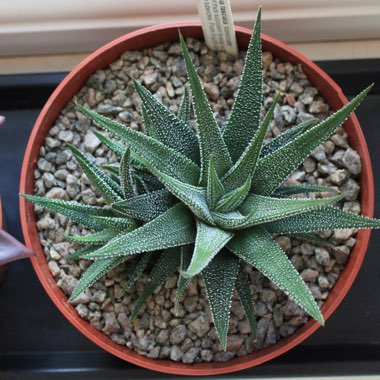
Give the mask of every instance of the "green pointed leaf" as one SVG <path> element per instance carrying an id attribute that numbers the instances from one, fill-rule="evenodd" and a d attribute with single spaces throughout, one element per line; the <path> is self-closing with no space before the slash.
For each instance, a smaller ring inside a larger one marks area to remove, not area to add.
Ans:
<path id="1" fill-rule="evenodd" d="M 181 259 L 179 271 L 180 273 L 178 278 L 176 294 L 175 301 L 175 314 L 178 315 L 179 311 L 179 303 L 187 287 L 191 283 L 192 278 L 182 276 L 181 273 L 187 269 L 190 264 L 193 251 L 193 245 L 180 246 L 181 252 Z"/>
<path id="2" fill-rule="evenodd" d="M 107 204 L 113 203 L 118 201 L 122 199 L 123 194 L 122 190 L 118 184 L 101 171 L 101 170 L 88 160 L 88 158 L 75 147 L 73 145 L 69 145 L 70 149 L 82 168 L 89 180 L 96 190 L 103 198 Z"/>
<path id="3" fill-rule="evenodd" d="M 297 137 L 301 135 L 308 130 L 311 125 L 315 124 L 318 119 L 313 118 L 302 123 L 289 129 L 277 136 L 272 139 L 267 143 L 264 143 L 260 155 L 260 159 L 274 152 L 283 146 L 292 141 Z"/>
<path id="4" fill-rule="evenodd" d="M 138 82 L 134 79 L 134 86 L 145 108 L 152 126 L 158 139 L 165 145 L 182 154 L 198 164 L 200 162 L 198 141 L 194 131 L 190 129 L 189 125 L 185 123 L 180 119 L 161 103 L 145 88 Z"/>
<path id="5" fill-rule="evenodd" d="M 115 142 L 108 137 L 95 130 L 93 132 L 100 141 L 105 145 L 120 158 L 125 154 L 126 148 L 124 145 Z"/>
<path id="6" fill-rule="evenodd" d="M 211 213 L 212 217 L 216 224 L 218 226 L 223 229 L 231 230 L 235 229 L 239 229 L 241 225 L 242 225 L 248 220 L 248 216 L 246 216 L 242 215 L 239 211 L 235 210 L 236 211 L 226 212 L 222 212 L 212 211 Z"/>
<path id="7" fill-rule="evenodd" d="M 123 262 L 129 259 L 128 257 L 118 257 L 114 258 L 110 258 L 98 260 L 93 263 L 82 276 L 78 282 L 71 295 L 69 299 L 69 303 L 73 301 L 85 290 L 92 285 L 106 274 L 110 270 L 119 265 Z"/>
<path id="8" fill-rule="evenodd" d="M 326 239 L 322 238 L 316 234 L 311 232 L 307 233 L 291 234 L 290 236 L 294 237 L 294 238 L 308 242 L 312 244 L 326 246 L 332 248 L 336 246 L 337 245 L 333 243 Z"/>
<path id="9" fill-rule="evenodd" d="M 127 292 L 141 276 L 144 271 L 146 268 L 153 255 L 153 252 L 148 252 L 140 256 L 139 259 L 136 265 L 130 275 L 126 284 L 122 289 L 123 293 Z"/>
<path id="10" fill-rule="evenodd" d="M 161 172 L 147 162 L 145 164 L 151 171 L 154 175 L 160 179 L 160 180 L 171 193 L 189 207 L 195 215 L 213 225 L 214 225 L 214 222 L 207 204 L 206 196 L 206 192 L 204 188 L 191 185 L 180 181 Z"/>
<path id="11" fill-rule="evenodd" d="M 128 147 L 125 152 L 125 153 L 122 158 L 119 169 L 119 173 L 120 183 L 125 198 L 129 198 L 133 196 L 134 192 L 133 183 L 131 175 L 130 158 L 130 148 Z"/>
<path id="12" fill-rule="evenodd" d="M 156 140 L 139 132 L 133 130 L 115 121 L 98 114 L 95 112 L 78 105 L 81 112 L 88 117 L 100 127 L 115 135 L 130 146 L 132 150 L 152 165 L 166 174 L 172 176 L 177 179 L 192 184 L 197 184 L 199 179 L 200 173 L 199 167 L 192 161 L 178 152 L 168 147 Z"/>
<path id="13" fill-rule="evenodd" d="M 178 118 L 182 120 L 187 126 L 190 120 L 191 108 L 191 104 L 190 91 L 187 85 L 184 88 L 184 92 L 179 109 L 178 114 Z"/>
<path id="14" fill-rule="evenodd" d="M 327 204 L 334 203 L 343 198 L 344 194 L 333 197 L 317 199 L 279 198 L 266 197 L 252 194 L 248 194 L 247 198 L 241 206 L 239 211 L 235 211 L 227 213 L 222 213 L 214 211 L 212 213 L 213 220 L 222 228 L 227 229 L 240 229 L 247 228 L 253 225 L 265 223 L 271 220 L 277 220 L 292 215 L 300 215 L 314 208 L 320 208 Z"/>
<path id="15" fill-rule="evenodd" d="M 232 163 L 228 150 L 223 139 L 219 128 L 216 122 L 206 96 L 195 68 L 193 64 L 185 42 L 180 33 L 180 41 L 184 59 L 186 64 L 188 76 L 191 86 L 193 105 L 199 132 L 199 139 L 201 159 L 201 173 L 202 175 L 201 184 L 206 185 L 208 172 L 208 167 L 212 154 L 219 159 L 215 162 L 216 172 L 221 176 L 227 172 Z"/>
<path id="16" fill-rule="evenodd" d="M 215 169 L 213 156 L 211 156 L 208 170 L 209 170 L 207 182 L 207 203 L 210 209 L 214 209 L 219 199 L 224 195 L 225 191 L 223 184 L 221 182 Z"/>
<path id="17" fill-rule="evenodd" d="M 234 210 L 242 204 L 246 197 L 250 189 L 251 181 L 251 177 L 248 177 L 241 187 L 231 191 L 223 196 L 218 202 L 216 206 L 215 211 L 224 212 L 229 212 Z"/>
<path id="18" fill-rule="evenodd" d="M 195 243 L 194 251 L 191 262 L 187 270 L 181 274 L 185 277 L 193 277 L 201 272 L 227 243 L 231 239 L 234 234 L 230 231 L 226 231 L 209 225 L 197 219 L 197 233 Z"/>
<path id="19" fill-rule="evenodd" d="M 144 103 L 143 102 L 141 106 L 141 110 L 144 126 L 144 128 L 147 135 L 157 140 L 159 140 L 159 136 L 154 124 L 153 124 L 151 119 L 144 105 Z"/>
<path id="20" fill-rule="evenodd" d="M 97 223 L 101 225 L 105 228 L 108 228 L 116 230 L 120 232 L 127 232 L 137 228 L 138 225 L 134 219 L 125 217 L 108 217 L 96 216 L 92 216 L 92 219 Z"/>
<path id="21" fill-rule="evenodd" d="M 24 194 L 19 194 L 23 197 L 34 204 L 38 205 L 47 209 L 53 212 L 59 213 L 66 216 L 70 219 L 90 229 L 97 230 L 102 230 L 104 226 L 92 220 L 92 216 L 104 216 L 109 217 L 114 215 L 112 210 L 102 207 L 83 205 L 76 202 L 71 201 L 67 201 L 55 199 L 50 199 L 42 197 Z"/>
<path id="22" fill-rule="evenodd" d="M 124 155 L 126 150 L 126 146 L 120 143 L 116 142 L 112 140 L 108 137 L 95 130 L 94 129 L 94 133 L 100 141 L 104 144 L 121 159 Z M 137 155 L 132 152 L 131 153 L 131 157 L 132 165 L 140 169 L 144 169 L 144 168 L 141 162 L 138 157 Z M 105 167 L 109 167 L 108 165 L 104 165 L 103 168 Z"/>
<path id="23" fill-rule="evenodd" d="M 256 332 L 256 318 L 254 310 L 253 302 L 253 298 L 251 294 L 250 287 L 250 282 L 244 269 L 241 264 L 240 266 L 235 285 L 246 315 L 249 324 L 251 329 L 251 335 L 255 336 Z"/>
<path id="24" fill-rule="evenodd" d="M 257 226 L 255 227 L 243 230 L 236 234 L 234 238 L 228 244 L 228 248 L 239 257 L 256 268 L 266 276 L 318 322 L 322 325 L 324 324 L 324 319 L 310 291 L 286 255 L 263 227 Z"/>
<path id="25" fill-rule="evenodd" d="M 84 255 L 88 254 L 95 251 L 101 247 L 100 245 L 88 245 L 78 249 L 74 252 L 65 256 L 65 260 L 67 261 L 71 261 L 79 259 Z"/>
<path id="26" fill-rule="evenodd" d="M 144 225 L 126 234 L 120 236 L 114 239 L 97 251 L 84 258 L 95 259 L 110 257 L 127 256 L 139 253 L 164 249 L 192 243 L 195 241 L 195 229 L 193 217 L 184 204 L 179 203 L 155 219 Z"/>
<path id="27" fill-rule="evenodd" d="M 134 320 L 135 319 L 144 303 L 153 292 L 159 286 L 169 277 L 175 273 L 178 268 L 180 264 L 180 252 L 179 248 L 174 248 L 164 251 L 161 256 L 153 268 L 150 276 L 150 280 L 145 286 L 142 293 L 138 299 L 135 306 L 130 319 Z"/>
<path id="28" fill-rule="evenodd" d="M 120 173 L 120 165 L 116 165 L 112 164 L 110 165 L 103 165 L 100 167 L 104 170 L 107 170 L 108 172 L 116 177 L 118 177 Z"/>
<path id="29" fill-rule="evenodd" d="M 318 231 L 326 231 L 337 229 L 343 229 L 347 228 L 352 229 L 375 228 L 376 229 L 380 228 L 380 219 L 372 219 L 344 211 L 336 207 L 327 206 L 322 208 L 311 210 L 306 213 L 289 217 L 265 224 L 265 228 L 271 233 L 282 234 L 293 234 L 306 233 Z"/>
<path id="30" fill-rule="evenodd" d="M 144 172 L 137 170 L 136 170 L 132 173 L 132 177 L 136 183 L 136 181 L 137 177 L 138 179 L 144 182 L 146 188 L 146 192 L 154 192 L 159 190 L 163 190 L 164 186 L 156 177 L 149 172 Z"/>
<path id="31" fill-rule="evenodd" d="M 262 60 L 261 37 L 261 8 L 257 16 L 256 22 L 246 55 L 245 64 L 237 95 L 225 129 L 223 135 L 225 141 L 234 163 L 240 158 L 259 126 L 261 105 L 262 103 Z"/>
<path id="32" fill-rule="evenodd" d="M 230 315 L 230 309 L 234 287 L 238 272 L 239 266 L 239 260 L 235 257 L 225 250 L 222 250 L 210 263 L 202 272 L 202 276 L 205 282 L 207 295 L 209 302 L 211 314 L 214 322 L 216 331 L 223 349 L 226 350 L 227 344 L 227 337 Z"/>
<path id="33" fill-rule="evenodd" d="M 240 209 L 243 215 L 249 215 L 244 223 L 239 228 L 247 228 L 247 227 L 272 221 L 285 218 L 289 216 L 301 214 L 305 213 L 312 209 L 319 208 L 336 202 L 344 198 L 345 194 L 341 194 L 326 198 L 311 199 L 305 198 L 274 198 L 249 194 L 246 200 L 243 204 Z"/>
<path id="34" fill-rule="evenodd" d="M 264 140 L 266 134 L 275 108 L 280 96 L 278 92 L 275 97 L 272 104 L 260 126 L 256 131 L 251 141 L 235 164 L 221 180 L 227 191 L 232 191 L 246 183 L 246 179 L 248 176 L 250 184 L 254 173 Z"/>
<path id="35" fill-rule="evenodd" d="M 149 188 L 145 181 L 139 176 L 133 176 L 138 195 L 143 195 L 150 192 Z"/>
<path id="36" fill-rule="evenodd" d="M 332 192 L 336 192 L 337 191 L 333 188 L 329 186 L 316 185 L 308 184 L 301 184 L 299 185 L 282 185 L 277 188 L 275 192 L 275 196 L 285 196 L 302 194 L 315 193 L 328 192 L 328 193 Z"/>
<path id="37" fill-rule="evenodd" d="M 255 178 L 252 184 L 252 191 L 257 194 L 266 195 L 270 195 L 312 152 L 334 132 L 336 128 L 342 124 L 360 103 L 373 86 L 370 86 L 357 96 L 349 103 L 338 111 L 281 148 L 261 159 L 258 164 L 255 174 Z"/>
<path id="38" fill-rule="evenodd" d="M 111 208 L 118 212 L 143 221 L 149 221 L 156 218 L 174 205 L 177 201 L 175 197 L 165 189 L 140 195 L 112 204 Z"/>
<path id="39" fill-rule="evenodd" d="M 82 236 L 66 236 L 66 239 L 77 243 L 86 244 L 96 245 L 105 244 L 107 243 L 116 236 L 118 235 L 118 232 L 112 229 L 105 229 L 102 231 L 91 234 L 89 234 Z"/>

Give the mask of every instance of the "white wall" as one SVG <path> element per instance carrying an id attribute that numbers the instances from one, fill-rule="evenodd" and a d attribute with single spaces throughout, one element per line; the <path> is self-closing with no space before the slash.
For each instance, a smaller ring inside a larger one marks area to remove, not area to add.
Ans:
<path id="1" fill-rule="evenodd" d="M 50 0 L 0 0 L 0 56 L 6 56 L 75 53 L 91 51 L 114 38 L 140 27 L 168 21 L 191 20 L 198 19 L 195 0 Z M 301 43 L 327 41 L 341 41 L 364 40 L 372 42 L 380 39 L 380 0 L 231 0 L 235 23 L 244 26 L 251 26 L 259 3 L 263 5 L 264 32 L 274 36 L 286 42 Z"/>

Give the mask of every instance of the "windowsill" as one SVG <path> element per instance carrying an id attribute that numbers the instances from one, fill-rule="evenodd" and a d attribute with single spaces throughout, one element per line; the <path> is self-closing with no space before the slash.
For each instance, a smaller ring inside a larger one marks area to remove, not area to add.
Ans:
<path id="1" fill-rule="evenodd" d="M 79 53 L 90 51 L 119 36 L 142 27 L 165 22 L 199 20 L 195 1 L 162 0 L 158 1 L 144 0 L 137 1 L 133 0 L 95 0 L 87 1 L 67 0 L 63 2 L 55 2 L 53 11 L 50 0 L 13 0 L 7 2 L 3 2 L 0 15 L 0 56 L 35 56 L 56 54 Z M 300 44 L 300 50 L 307 49 L 307 54 L 313 58 L 328 59 L 341 58 L 331 55 L 333 50 L 338 46 L 338 54 L 342 55 L 340 46 L 352 53 L 349 41 L 370 41 L 380 40 L 380 3 L 376 0 L 320 0 L 316 2 L 300 0 L 271 0 L 263 3 L 263 32 L 288 43 Z M 234 22 L 238 25 L 252 28 L 259 2 L 248 0 L 231 0 Z M 379 48 L 365 43 L 358 48 L 364 58 L 380 57 Z M 320 41 L 328 41 L 333 44 L 327 56 L 314 56 L 318 53 Z M 335 41 L 343 41 L 344 45 L 334 45 Z M 361 55 L 357 53 L 347 58 L 356 58 Z"/>

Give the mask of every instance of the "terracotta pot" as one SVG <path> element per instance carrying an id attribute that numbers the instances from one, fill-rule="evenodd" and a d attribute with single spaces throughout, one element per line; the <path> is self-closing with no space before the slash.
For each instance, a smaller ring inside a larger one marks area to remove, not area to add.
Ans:
<path id="1" fill-rule="evenodd" d="M 223 363 L 202 363 L 189 365 L 165 360 L 155 360 L 144 357 L 125 347 L 112 342 L 110 338 L 94 328 L 86 321 L 80 318 L 72 305 L 67 302 L 67 298 L 57 285 L 47 265 L 47 261 L 39 240 L 33 205 L 20 198 L 20 208 L 23 232 L 27 246 L 37 254 L 32 260 L 33 266 L 43 286 L 52 300 L 67 319 L 81 332 L 99 346 L 124 360 L 143 367 L 162 372 L 184 375 L 207 375 L 227 373 L 240 370 L 257 365 L 274 358 L 299 344 L 319 328 L 317 323 L 311 320 L 289 337 L 281 340 L 277 343 L 258 352 Z M 38 117 L 27 146 L 22 169 L 20 193 L 34 193 L 34 179 L 32 174 L 36 167 L 40 149 L 49 130 L 66 104 L 83 86 L 89 76 L 99 69 L 103 69 L 127 50 L 138 50 L 166 42 L 178 41 L 178 28 L 187 37 L 203 38 L 201 27 L 196 23 L 172 23 L 147 28 L 128 34 L 107 44 L 92 54 L 70 72 L 54 92 Z M 268 36 L 262 35 L 263 50 L 271 51 L 273 55 L 286 62 L 301 64 L 306 75 L 333 110 L 337 110 L 348 102 L 337 84 L 315 64 L 285 44 Z M 327 320 L 340 303 L 351 286 L 361 266 L 367 247 L 371 230 L 361 230 L 357 235 L 357 241 L 346 266 L 322 308 L 323 317 Z M 345 123 L 351 146 L 358 151 L 362 161 L 361 190 L 362 215 L 373 216 L 374 202 L 373 177 L 368 149 L 356 116 L 352 115 Z M 239 47 L 243 49 L 247 48 L 251 31 L 240 27 L 236 27 Z"/>

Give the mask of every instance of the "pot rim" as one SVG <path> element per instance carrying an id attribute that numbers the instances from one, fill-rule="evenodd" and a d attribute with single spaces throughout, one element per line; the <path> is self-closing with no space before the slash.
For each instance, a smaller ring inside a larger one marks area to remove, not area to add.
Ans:
<path id="1" fill-rule="evenodd" d="M 124 346 L 116 344 L 106 335 L 92 327 L 89 322 L 79 317 L 74 307 L 67 302 L 67 298 L 57 284 L 48 267 L 46 258 L 39 240 L 33 205 L 20 196 L 20 211 L 23 233 L 27 247 L 38 254 L 31 259 L 33 267 L 41 283 L 51 299 L 64 316 L 82 333 L 100 347 L 122 359 L 142 367 L 166 373 L 184 375 L 208 375 L 223 374 L 248 368 L 263 363 L 280 355 L 302 342 L 320 327 L 314 320 L 310 320 L 289 337 L 280 339 L 277 343 L 254 353 L 232 359 L 226 362 L 199 363 L 190 365 L 166 360 L 149 359 Z M 34 178 L 31 174 L 36 167 L 40 148 L 48 131 L 52 126 L 63 107 L 84 84 L 88 77 L 97 70 L 105 67 L 119 56 L 123 51 L 155 46 L 166 41 L 178 41 L 178 28 L 184 36 L 203 39 L 203 33 L 199 22 L 174 22 L 143 28 L 112 41 L 97 50 L 86 58 L 69 73 L 49 98 L 37 119 L 27 145 L 22 168 L 20 186 L 20 193 L 33 193 Z M 314 63 L 292 48 L 278 40 L 264 34 L 262 36 L 263 51 L 268 50 L 285 62 L 300 63 L 308 79 L 318 90 L 334 111 L 348 102 L 339 86 L 322 70 Z M 345 267 L 321 309 L 326 321 L 340 303 L 350 288 L 359 270 L 365 255 L 371 230 L 359 230 L 357 240 Z M 362 162 L 362 171 L 360 179 L 361 189 L 360 197 L 362 208 L 362 215 L 372 217 L 374 209 L 374 188 L 372 168 L 368 148 L 356 116 L 352 114 L 344 124 L 352 147 L 359 152 Z M 246 28 L 235 26 L 239 45 L 247 46 L 252 31 Z"/>

